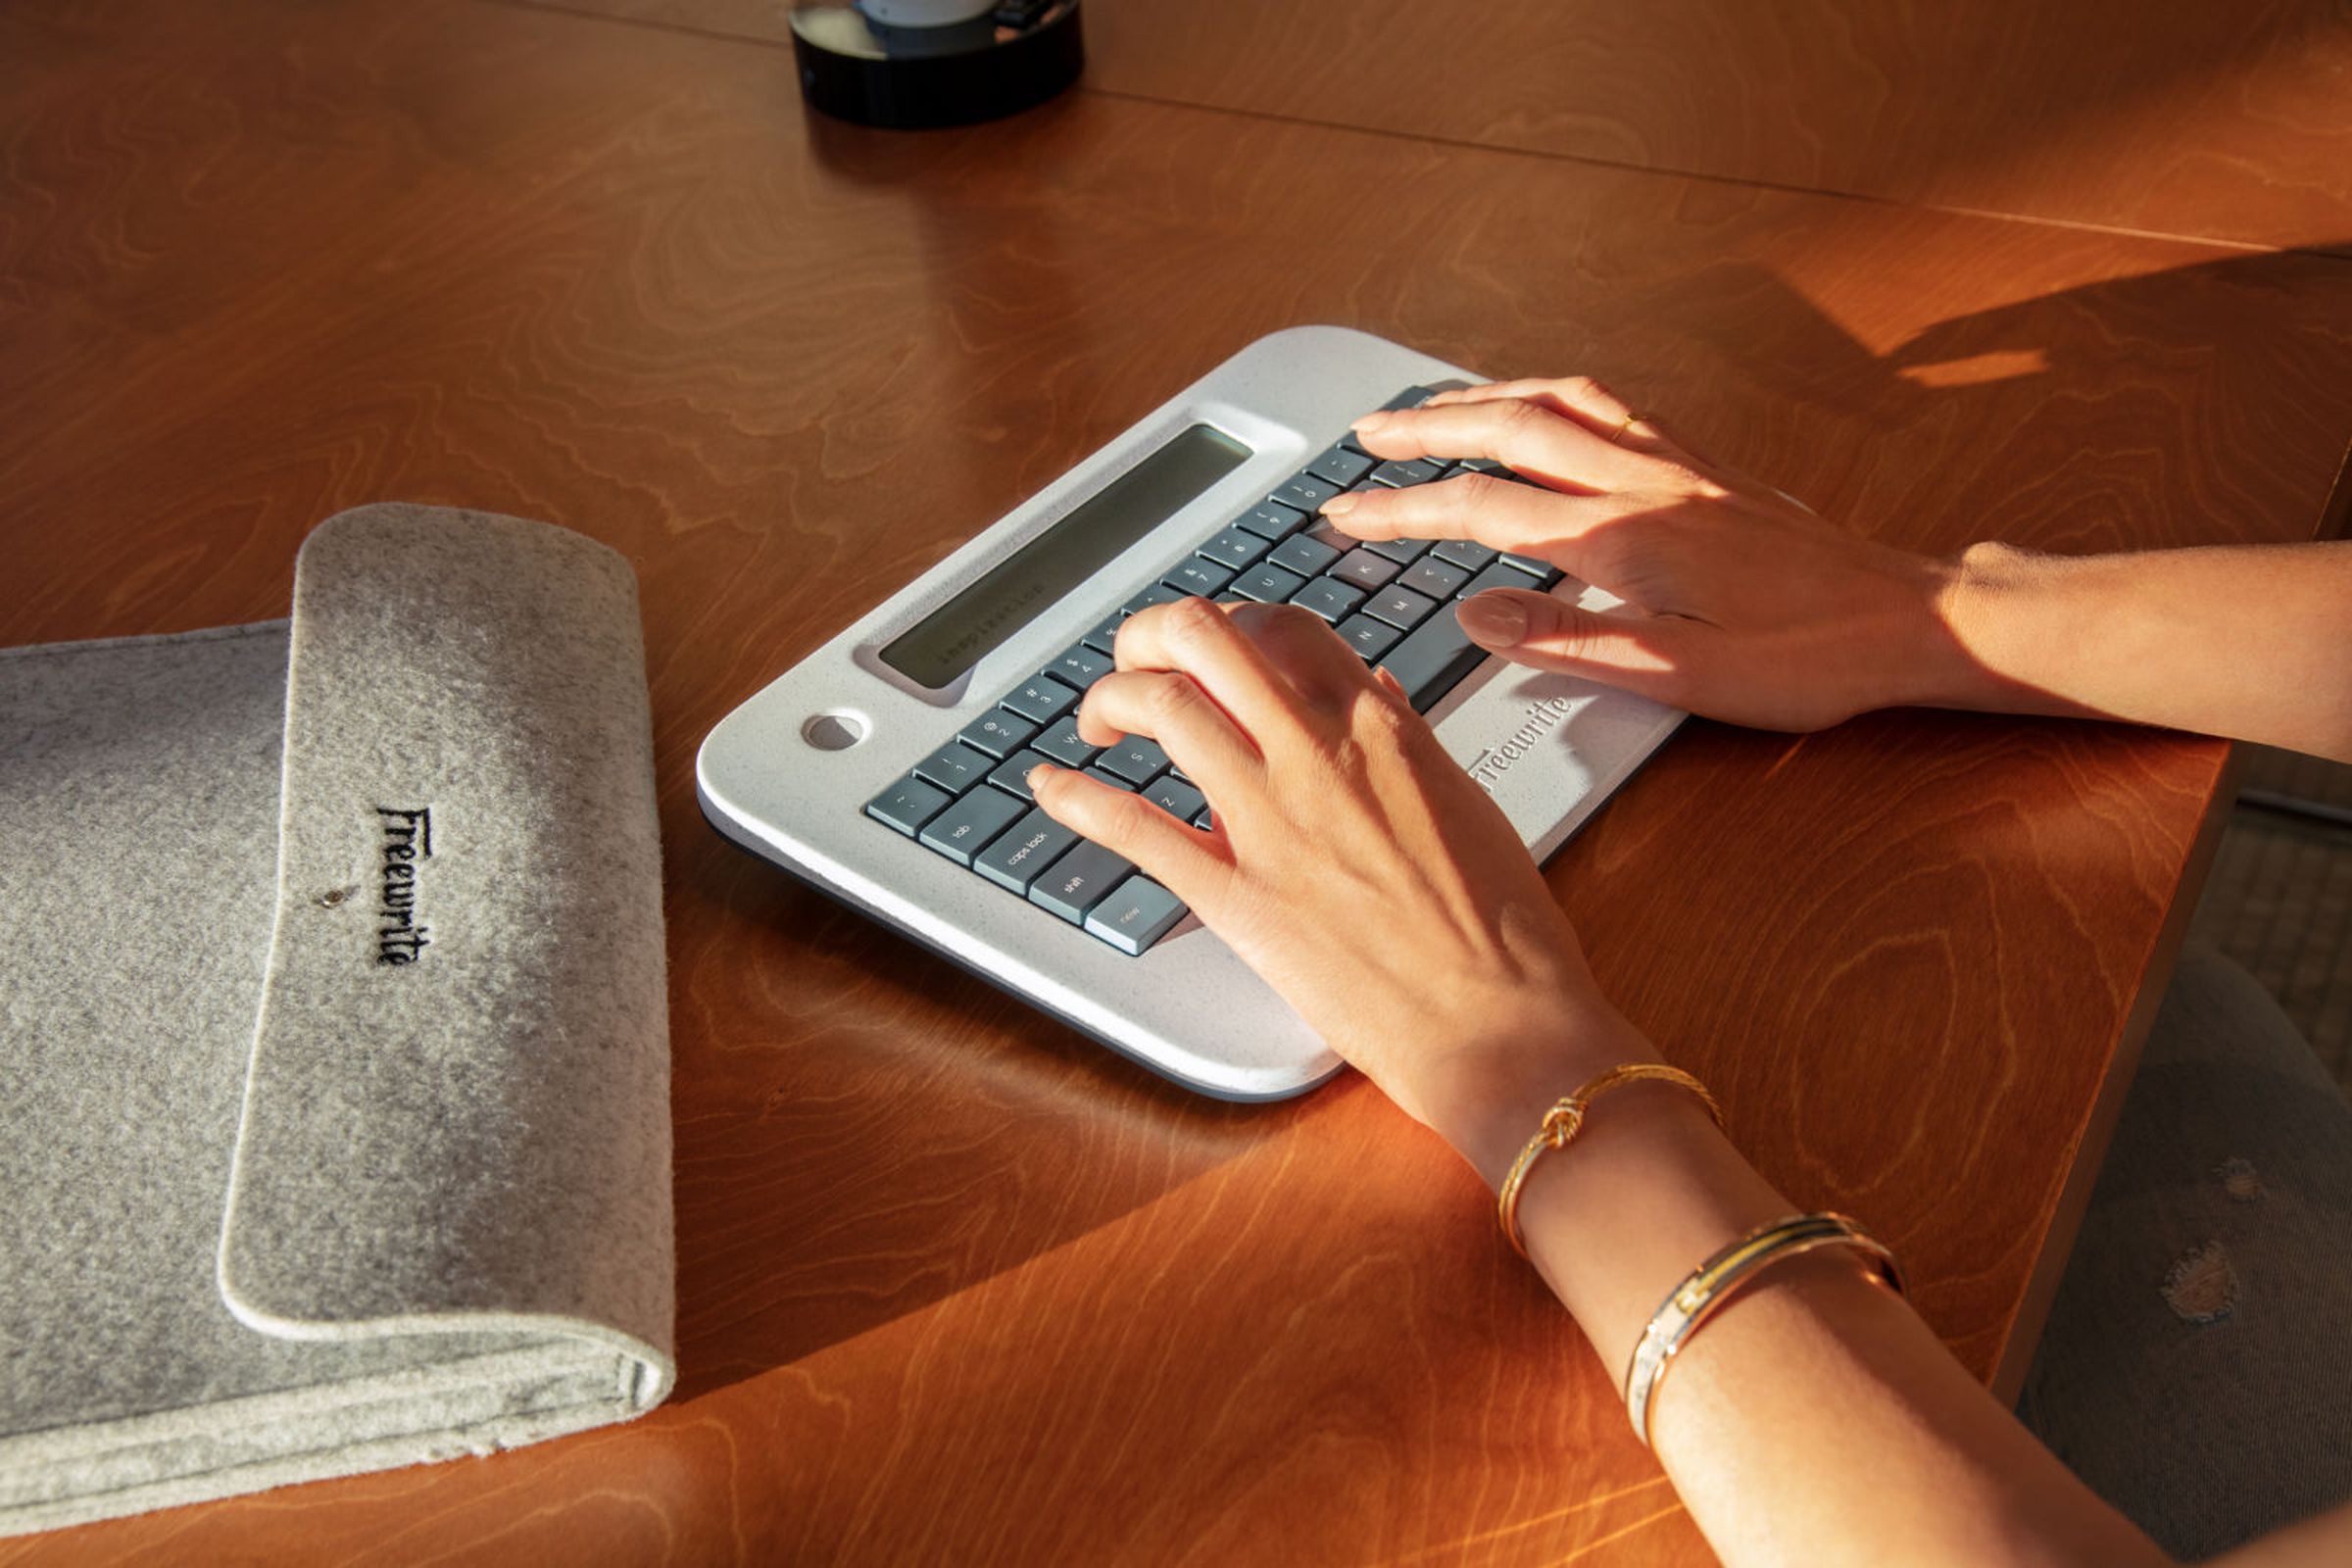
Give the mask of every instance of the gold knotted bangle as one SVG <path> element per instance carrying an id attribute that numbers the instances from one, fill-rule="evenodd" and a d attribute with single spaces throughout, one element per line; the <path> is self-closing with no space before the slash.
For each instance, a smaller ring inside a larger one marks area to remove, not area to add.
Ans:
<path id="1" fill-rule="evenodd" d="M 1497 1201 L 1498 1218 L 1508 1241 L 1522 1258 L 1528 1256 L 1515 1216 L 1520 1191 L 1532 1167 L 1544 1152 L 1564 1148 L 1580 1132 L 1592 1102 L 1607 1091 L 1630 1083 L 1657 1082 L 1670 1084 L 1696 1096 L 1721 1130 L 1725 1119 L 1719 1104 L 1699 1080 L 1685 1071 L 1660 1063 L 1628 1063 L 1604 1071 L 1556 1103 L 1545 1113 L 1538 1133 L 1523 1147 L 1500 1187 Z"/>
<path id="2" fill-rule="evenodd" d="M 1760 1228 L 1717 1251 L 1680 1283 L 1652 1315 L 1631 1357 L 1625 1385 L 1626 1405 L 1637 1437 L 1648 1446 L 1651 1409 L 1672 1360 L 1702 1324 L 1771 1264 L 1825 1247 L 1845 1247 L 1864 1252 L 1877 1277 L 1899 1297 L 1905 1289 L 1892 1251 L 1850 1219 L 1833 1212 L 1788 1217 Z"/>

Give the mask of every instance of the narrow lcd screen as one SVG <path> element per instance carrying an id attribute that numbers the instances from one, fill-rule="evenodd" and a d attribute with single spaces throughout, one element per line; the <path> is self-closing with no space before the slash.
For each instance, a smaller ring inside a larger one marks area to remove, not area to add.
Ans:
<path id="1" fill-rule="evenodd" d="M 1035 613 L 1056 601 L 1250 458 L 1251 448 L 1205 424 L 1196 424 L 1176 436 L 880 651 L 881 661 L 925 688 L 944 688 L 1029 622 Z"/>

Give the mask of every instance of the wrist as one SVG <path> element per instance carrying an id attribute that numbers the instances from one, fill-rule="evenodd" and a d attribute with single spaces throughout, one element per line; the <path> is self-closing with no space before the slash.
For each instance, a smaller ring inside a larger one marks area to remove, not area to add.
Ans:
<path id="1" fill-rule="evenodd" d="M 1992 712 L 2041 712 L 2063 710 L 2046 681 L 2036 673 L 2068 661 L 2066 646 L 2076 629 L 2068 612 L 2056 606 L 2067 574 L 2065 558 L 2046 557 L 1997 542 L 1980 542 L 1943 564 L 1947 571 L 1936 591 L 1935 606 L 1944 641 L 1954 656 L 1939 688 L 1928 699 L 1935 706 Z"/>
<path id="2" fill-rule="evenodd" d="M 1429 1090 L 1421 1118 L 1472 1165 L 1491 1189 L 1498 1189 L 1511 1164 L 1552 1105 L 1606 1069 L 1631 1061 L 1655 1061 L 1657 1054 L 1630 1022 L 1603 1004 L 1531 1020 L 1522 1029 L 1494 1029 L 1446 1053 Z"/>

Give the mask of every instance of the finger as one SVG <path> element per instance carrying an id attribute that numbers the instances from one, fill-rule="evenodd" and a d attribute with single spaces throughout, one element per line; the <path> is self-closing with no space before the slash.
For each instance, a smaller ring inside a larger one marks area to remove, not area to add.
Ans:
<path id="1" fill-rule="evenodd" d="M 1114 641 L 1114 660 L 1119 670 L 1176 670 L 1190 676 L 1243 733 L 1253 738 L 1282 733 L 1286 724 L 1295 724 L 1296 690 L 1252 639 L 1231 621 L 1225 608 L 1203 599 L 1190 598 L 1141 611 L 1121 624 Z"/>
<path id="2" fill-rule="evenodd" d="M 1257 749 L 1225 710 L 1213 702 L 1192 674 L 1170 670 L 1118 670 L 1096 680 L 1079 705 L 1076 720 L 1080 738 L 1090 746 L 1109 746 L 1125 736 L 1140 736 L 1155 741 L 1175 762 L 1211 800 L 1224 807 L 1254 794 L 1262 766 Z"/>
<path id="3" fill-rule="evenodd" d="M 1031 770 L 1028 780 L 1036 805 L 1056 821 L 1135 864 L 1208 921 L 1209 910 L 1221 894 L 1231 867 L 1222 839 L 1185 825 L 1154 803 L 1075 771 L 1046 763 Z"/>
<path id="4" fill-rule="evenodd" d="M 1688 460 L 1687 455 L 1654 416 L 1642 414 L 1620 394 L 1590 375 L 1559 378 L 1530 378 L 1486 384 L 1443 392 L 1420 406 L 1427 408 L 1446 403 L 1481 403 L 1512 398 L 1534 402 L 1573 418 L 1614 444 Z"/>
<path id="5" fill-rule="evenodd" d="M 1671 704 L 1679 704 L 1688 688 L 1695 641 L 1704 631 L 1696 623 L 1651 616 L 1631 608 L 1596 612 L 1543 593 L 1498 588 L 1477 594 L 1456 608 L 1460 624 L 1475 643 L 1521 664 L 1576 674 Z"/>
<path id="6" fill-rule="evenodd" d="M 1348 701 L 1365 688 L 1370 678 L 1364 662 L 1323 618 L 1297 605 L 1248 603 L 1231 607 L 1229 613 L 1234 625 L 1255 642 L 1272 666 L 1285 676 L 1302 697 L 1329 714 L 1343 711 Z"/>
<path id="7" fill-rule="evenodd" d="M 1351 426 L 1367 451 L 1384 459 L 1437 458 L 1443 460 L 1485 457 L 1549 484 L 1592 494 L 1622 488 L 1659 487 L 1659 459 L 1615 443 L 1578 419 L 1526 398 L 1505 398 L 1370 415 Z"/>
<path id="8" fill-rule="evenodd" d="M 1581 497 L 1546 491 L 1490 475 L 1468 474 L 1397 490 L 1382 487 L 1343 494 L 1326 502 L 1322 511 L 1352 536 L 1367 539 L 1468 539 L 1497 550 L 1541 556 L 1580 578 L 1590 576 L 1578 566 L 1587 535 L 1642 504 L 1630 497 Z"/>

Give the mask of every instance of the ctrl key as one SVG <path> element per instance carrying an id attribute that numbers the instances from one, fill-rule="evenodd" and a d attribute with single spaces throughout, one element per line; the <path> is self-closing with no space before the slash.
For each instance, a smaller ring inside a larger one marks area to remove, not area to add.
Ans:
<path id="1" fill-rule="evenodd" d="M 1087 915 L 1085 930 L 1130 956 L 1139 956 L 1183 919 L 1187 908 L 1162 887 L 1140 874 L 1130 877 Z"/>

